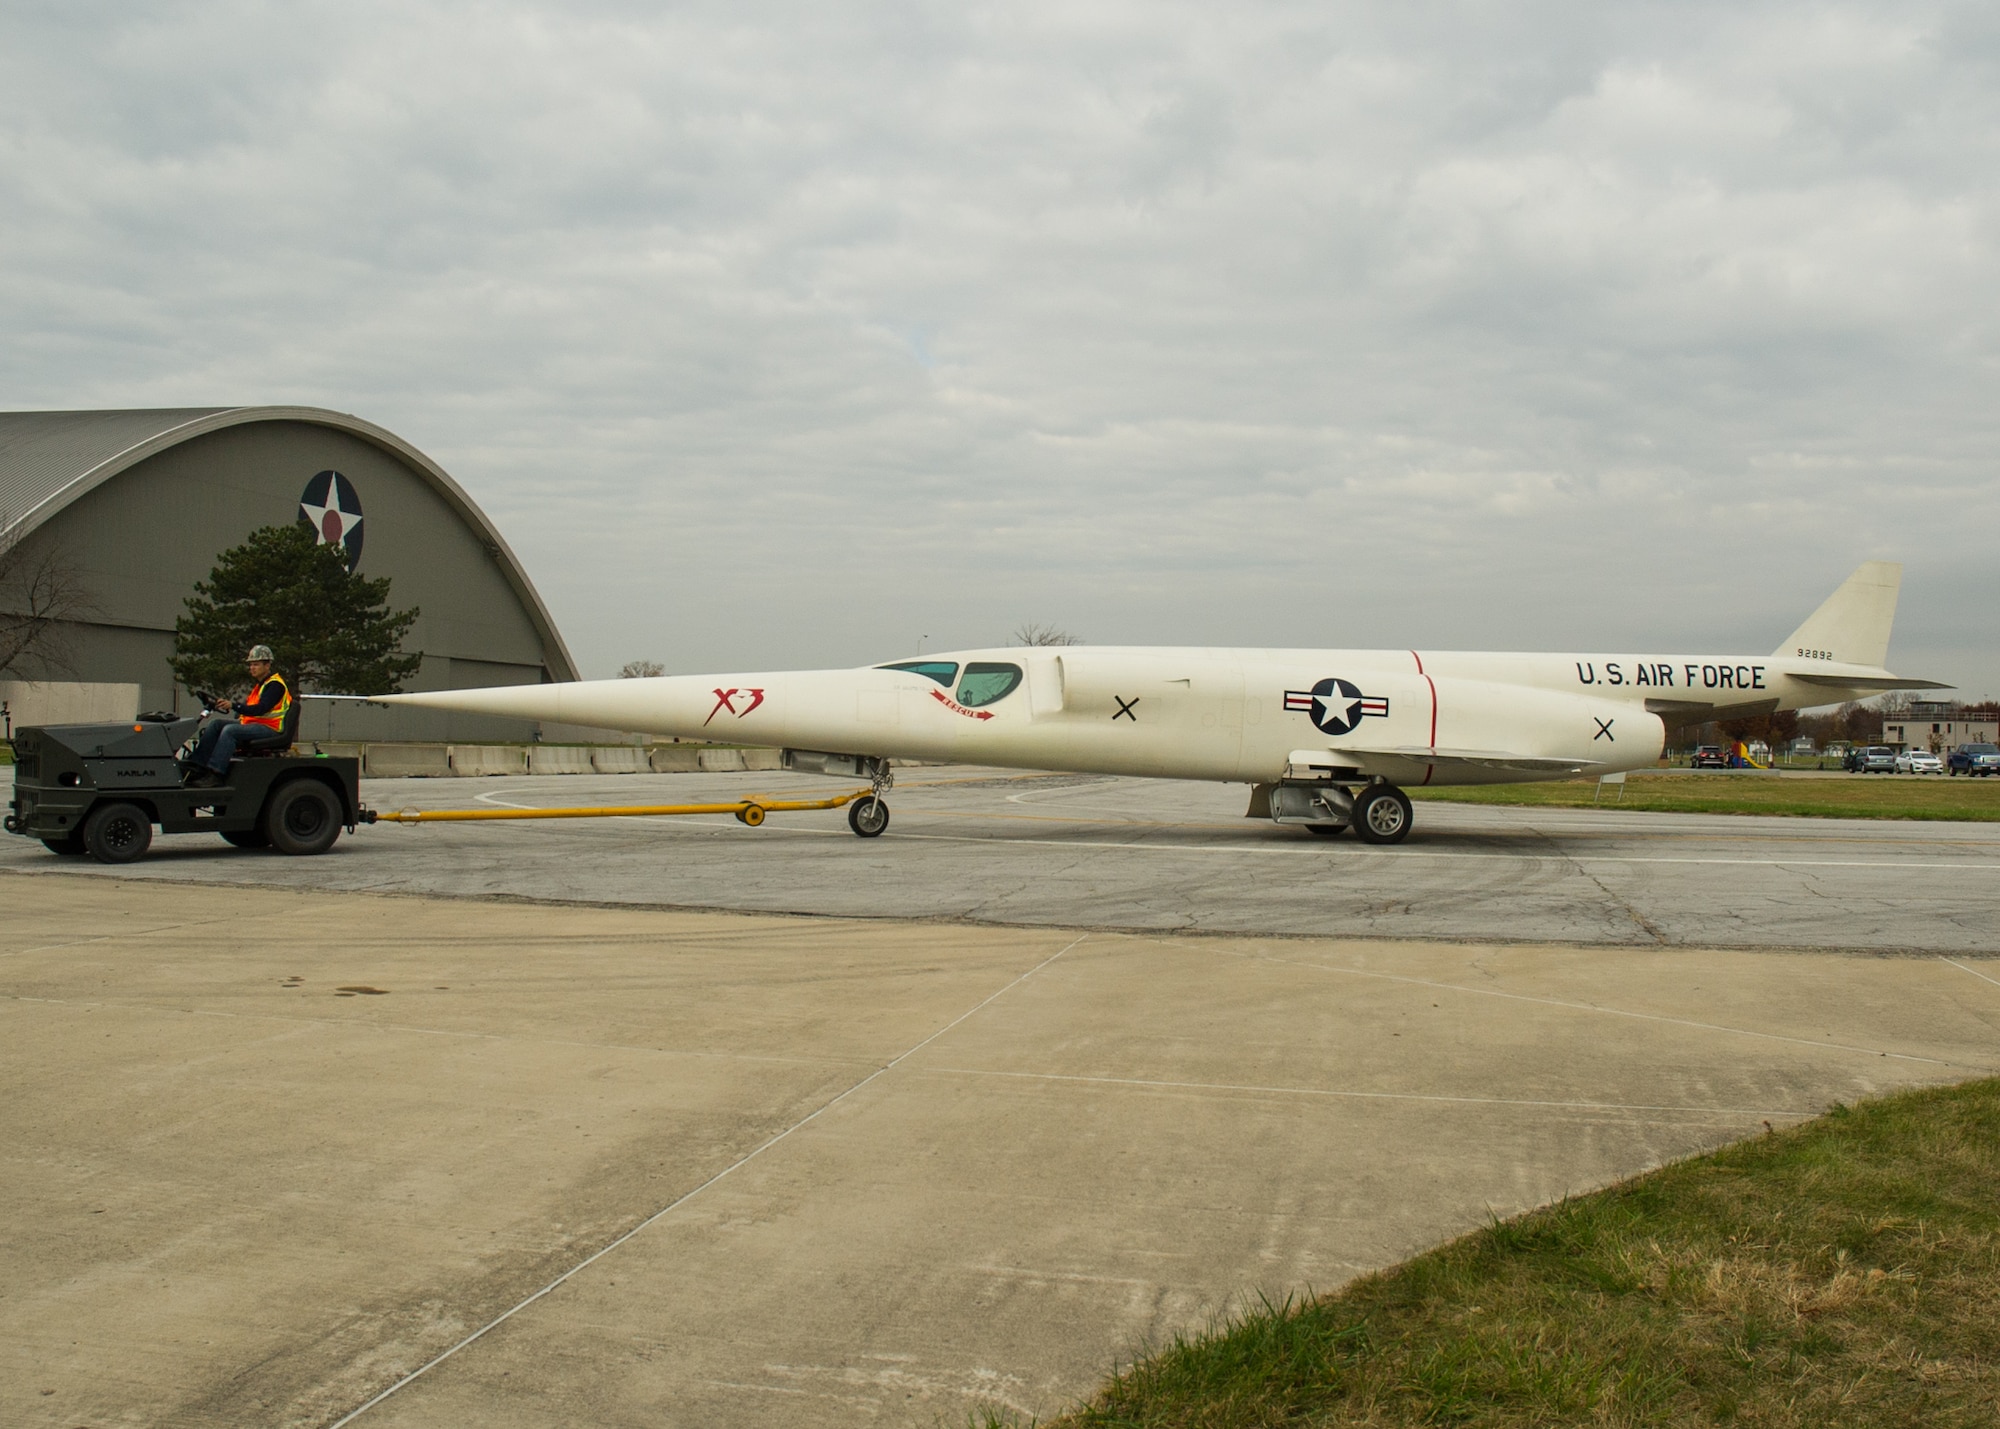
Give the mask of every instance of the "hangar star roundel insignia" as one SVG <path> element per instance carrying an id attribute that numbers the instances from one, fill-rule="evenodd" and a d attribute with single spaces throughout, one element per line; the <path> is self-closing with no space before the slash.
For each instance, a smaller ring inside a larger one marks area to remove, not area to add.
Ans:
<path id="1" fill-rule="evenodd" d="M 320 544 L 338 544 L 345 548 L 348 571 L 353 572 L 361 556 L 363 537 L 361 503 L 352 482 L 338 471 L 326 470 L 318 473 L 308 482 L 300 499 L 299 522 L 313 529 Z"/>
<path id="2" fill-rule="evenodd" d="M 1309 691 L 1286 691 L 1284 705 L 1286 711 L 1307 713 L 1315 727 L 1327 734 L 1336 736 L 1348 734 L 1367 716 L 1387 716 L 1389 709 L 1388 697 L 1367 697 L 1353 684 L 1337 678 L 1326 678 L 1315 683 Z"/>

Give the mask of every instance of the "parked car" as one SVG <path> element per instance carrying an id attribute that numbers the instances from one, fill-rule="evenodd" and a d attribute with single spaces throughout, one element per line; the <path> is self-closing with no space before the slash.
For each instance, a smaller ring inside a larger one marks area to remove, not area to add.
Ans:
<path id="1" fill-rule="evenodd" d="M 1850 751 L 1844 766 L 1849 772 L 1866 773 L 1894 773 L 1896 769 L 1896 750 L 1887 746 L 1866 746 L 1856 748 Z"/>
<path id="2" fill-rule="evenodd" d="M 1697 769 L 1706 768 L 1726 769 L 1728 762 L 1726 754 L 1722 747 L 1711 745 L 1696 746 L 1692 756 L 1690 767 Z"/>
<path id="3" fill-rule="evenodd" d="M 1966 745 L 1952 751 L 1946 761 L 1948 773 L 1954 776 L 1963 773 L 1969 776 L 1989 776 L 2000 772 L 2000 746 L 1988 743 Z"/>
<path id="4" fill-rule="evenodd" d="M 1895 771 L 1899 773 L 1918 774 L 1944 774 L 1944 763 L 1936 754 L 1922 748 L 1911 748 L 1898 753 L 1895 758 Z"/>

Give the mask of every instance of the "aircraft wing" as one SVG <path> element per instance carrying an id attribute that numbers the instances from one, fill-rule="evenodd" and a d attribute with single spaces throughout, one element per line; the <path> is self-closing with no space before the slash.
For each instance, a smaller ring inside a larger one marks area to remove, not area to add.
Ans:
<path id="1" fill-rule="evenodd" d="M 1837 688 L 1889 691 L 1909 689 L 1943 689 L 1956 688 L 1948 683 L 1892 676 L 1884 677 L 1790 672 L 1789 678 L 1802 683 Z"/>
<path id="2" fill-rule="evenodd" d="M 1508 770 L 1540 774 L 1580 774 L 1602 766 L 1604 762 L 1570 757 L 1550 757 L 1514 754 L 1502 751 L 1451 749 L 1416 746 L 1363 748 L 1343 746 L 1337 751 L 1312 751 L 1312 764 L 1333 767 L 1335 755 L 1361 758 L 1387 758 L 1442 767 L 1458 766 Z M 1301 766 L 1304 750 L 1292 754 L 1293 767 Z"/>

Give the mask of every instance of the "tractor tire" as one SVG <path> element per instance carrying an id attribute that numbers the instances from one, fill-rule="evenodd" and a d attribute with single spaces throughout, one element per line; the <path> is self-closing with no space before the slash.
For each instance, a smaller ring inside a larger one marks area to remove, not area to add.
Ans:
<path id="1" fill-rule="evenodd" d="M 335 843 L 341 829 L 342 813 L 340 799 L 325 785 L 312 777 L 299 777 L 282 784 L 270 795 L 262 821 L 263 832 L 272 847 L 288 855 L 314 855 L 324 853 Z"/>
<path id="2" fill-rule="evenodd" d="M 114 802 L 99 805 L 87 816 L 81 836 L 86 850 L 96 861 L 106 864 L 122 864 L 134 862 L 146 856 L 152 839 L 152 823 L 145 811 L 132 803 Z"/>

